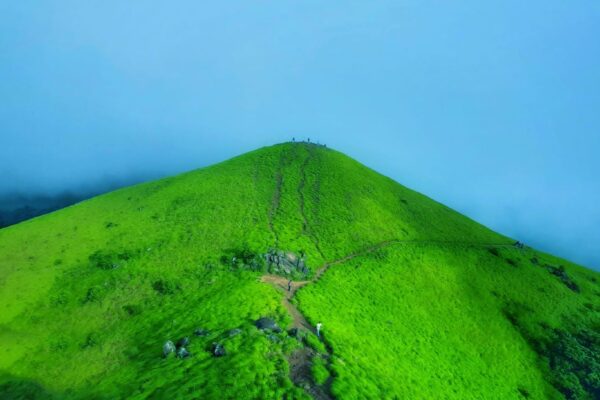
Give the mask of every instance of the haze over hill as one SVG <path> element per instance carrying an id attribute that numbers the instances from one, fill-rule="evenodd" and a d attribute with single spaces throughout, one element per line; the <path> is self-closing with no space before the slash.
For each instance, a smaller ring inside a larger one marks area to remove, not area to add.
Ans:
<path id="1" fill-rule="evenodd" d="M 59 2 L 3 1 L 0 7 L 0 170 L 0 194 L 51 195 L 67 190 L 79 196 L 79 187 L 90 183 L 95 192 L 102 176 L 154 178 L 164 177 L 214 163 L 264 145 L 307 136 L 331 145 L 393 179 L 431 196 L 500 232 L 594 268 L 600 268 L 600 173 L 600 90 L 600 17 L 598 1 L 541 0 L 489 2 L 466 0 L 460 2 L 404 1 L 297 1 L 236 2 L 183 0 L 132 2 L 108 0 L 100 2 Z"/>
<path id="2" fill-rule="evenodd" d="M 113 181 L 88 182 L 84 187 L 75 187 L 68 190 L 56 192 L 56 190 L 41 191 L 41 189 L 31 188 L 27 190 L 0 192 L 0 228 L 6 227 L 74 204 L 81 201 L 131 184 L 139 183 L 145 179 L 136 178 L 138 179 L 128 179 L 122 180 L 118 183 Z"/>
<path id="3" fill-rule="evenodd" d="M 529 398 L 593 399 L 600 393 L 600 291 L 600 274 L 518 243 L 362 165 L 335 150 L 309 143 L 287 143 L 260 149 L 210 167 L 112 192 L 0 231 L 0 391 L 15 398 L 179 398 L 234 399 Z"/>

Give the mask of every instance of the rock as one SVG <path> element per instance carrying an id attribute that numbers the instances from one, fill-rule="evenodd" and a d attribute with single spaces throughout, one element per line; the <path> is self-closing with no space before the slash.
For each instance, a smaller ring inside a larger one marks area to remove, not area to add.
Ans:
<path id="1" fill-rule="evenodd" d="M 184 347 L 181 347 L 177 350 L 176 355 L 177 357 L 181 359 L 189 357 L 191 355 L 189 351 Z"/>
<path id="2" fill-rule="evenodd" d="M 290 262 L 288 263 L 296 264 L 298 259 L 298 258 L 295 254 L 291 252 L 287 252 L 285 255 L 286 261 Z"/>
<path id="3" fill-rule="evenodd" d="M 209 333 L 209 331 L 205 329 L 201 328 L 198 328 L 194 331 L 194 335 L 199 336 L 207 336 Z"/>
<path id="4" fill-rule="evenodd" d="M 175 352 L 176 348 L 173 342 L 169 340 L 163 345 L 163 356 L 166 357 L 170 354 L 174 352 Z"/>
<path id="5" fill-rule="evenodd" d="M 212 344 L 212 350 L 211 348 L 212 354 L 216 357 L 221 357 L 226 355 L 226 351 L 224 346 L 221 344 L 216 342 Z"/>
<path id="6" fill-rule="evenodd" d="M 272 334 L 267 335 L 267 338 L 271 341 L 276 343 L 280 341 L 280 338 L 276 335 L 274 333 L 270 333 Z"/>
<path id="7" fill-rule="evenodd" d="M 236 336 L 237 335 L 243 332 L 242 331 L 242 330 L 238 328 L 236 328 L 229 331 L 228 331 L 227 335 L 230 337 Z"/>
<path id="8" fill-rule="evenodd" d="M 271 330 L 278 333 L 282 331 L 281 330 L 277 324 L 273 319 L 266 317 L 262 317 L 255 322 L 256 327 L 260 330 Z"/>
<path id="9" fill-rule="evenodd" d="M 177 341 L 176 347 L 178 348 L 181 348 L 189 345 L 190 341 L 191 340 L 187 337 L 184 337 L 180 339 Z"/>
<path id="10" fill-rule="evenodd" d="M 297 254 L 290 251 L 284 251 L 275 249 L 271 249 L 268 253 L 264 255 L 264 256 L 268 269 L 271 273 L 287 275 L 298 273 L 304 274 L 308 273 L 305 256 L 303 253 Z"/>

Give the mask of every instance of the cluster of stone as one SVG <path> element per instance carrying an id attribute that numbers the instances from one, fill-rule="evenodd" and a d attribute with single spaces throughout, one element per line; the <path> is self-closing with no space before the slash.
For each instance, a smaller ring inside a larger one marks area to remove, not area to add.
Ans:
<path id="1" fill-rule="evenodd" d="M 170 340 L 166 342 L 163 346 L 163 357 L 168 357 L 171 353 L 175 353 L 178 358 L 187 358 L 192 354 L 185 347 L 189 345 L 190 341 L 188 337 L 185 337 L 178 340 L 177 345 L 176 345 Z"/>
<path id="2" fill-rule="evenodd" d="M 306 265 L 305 255 L 303 254 L 298 255 L 292 252 L 272 249 L 264 257 L 270 272 L 278 274 L 290 275 L 296 272 L 303 274 L 308 274 L 308 269 Z"/>

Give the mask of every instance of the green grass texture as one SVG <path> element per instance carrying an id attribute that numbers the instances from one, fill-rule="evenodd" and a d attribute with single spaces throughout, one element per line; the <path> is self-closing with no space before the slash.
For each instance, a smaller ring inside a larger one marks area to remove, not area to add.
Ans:
<path id="1" fill-rule="evenodd" d="M 283 331 L 269 335 L 253 326 L 261 316 L 273 317 L 282 328 L 291 326 L 292 318 L 282 303 L 283 293 L 260 279 L 266 273 L 262 255 L 273 249 L 305 254 L 310 278 L 324 264 L 342 259 L 296 293 L 292 302 L 311 324 L 323 323 L 323 343 L 310 335 L 306 340 L 317 352 L 310 370 L 317 385 L 330 381 L 329 397 L 341 399 L 600 399 L 600 274 L 529 247 L 518 248 L 507 238 L 431 199 L 409 189 L 334 150 L 310 143 L 285 143 L 257 150 L 206 168 L 108 193 L 52 213 L 0 230 L 0 399 L 311 399 L 309 392 L 291 382 L 288 356 L 305 344 Z M 189 337 L 189 358 L 162 357 L 163 343 Z M 210 350 L 217 341 L 225 347 L 227 355 L 215 358 Z M 208 334 L 194 336 L 199 327 Z"/>

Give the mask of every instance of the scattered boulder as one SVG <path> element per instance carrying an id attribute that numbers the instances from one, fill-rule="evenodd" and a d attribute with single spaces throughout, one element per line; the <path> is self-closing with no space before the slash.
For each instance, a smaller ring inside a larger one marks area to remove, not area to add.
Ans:
<path id="1" fill-rule="evenodd" d="M 181 348 L 189 345 L 190 341 L 191 340 L 187 337 L 184 337 L 180 339 L 177 341 L 176 347 L 178 348 Z"/>
<path id="2" fill-rule="evenodd" d="M 194 335 L 201 337 L 203 336 L 207 336 L 209 333 L 209 331 L 205 329 L 201 328 L 197 328 L 194 332 Z"/>
<path id="3" fill-rule="evenodd" d="M 276 343 L 280 341 L 280 339 L 276 334 L 272 333 L 271 333 L 267 335 L 267 338 L 271 341 Z"/>
<path id="4" fill-rule="evenodd" d="M 166 357 L 170 354 L 176 351 L 176 348 L 173 342 L 169 340 L 163 345 L 163 356 Z"/>
<path id="5" fill-rule="evenodd" d="M 189 351 L 184 347 L 179 347 L 176 353 L 176 356 L 181 359 L 189 357 L 191 355 Z"/>
<path id="6" fill-rule="evenodd" d="M 212 345 L 211 351 L 214 356 L 217 357 L 221 357 L 226 355 L 226 350 L 224 346 L 222 344 L 214 342 Z"/>
<path id="7" fill-rule="evenodd" d="M 266 317 L 260 317 L 255 323 L 256 327 L 260 330 L 271 330 L 278 333 L 281 332 L 281 329 L 273 319 Z"/>
<path id="8" fill-rule="evenodd" d="M 238 328 L 236 328 L 227 332 L 227 334 L 229 337 L 233 337 L 242 333 L 242 330 Z"/>

